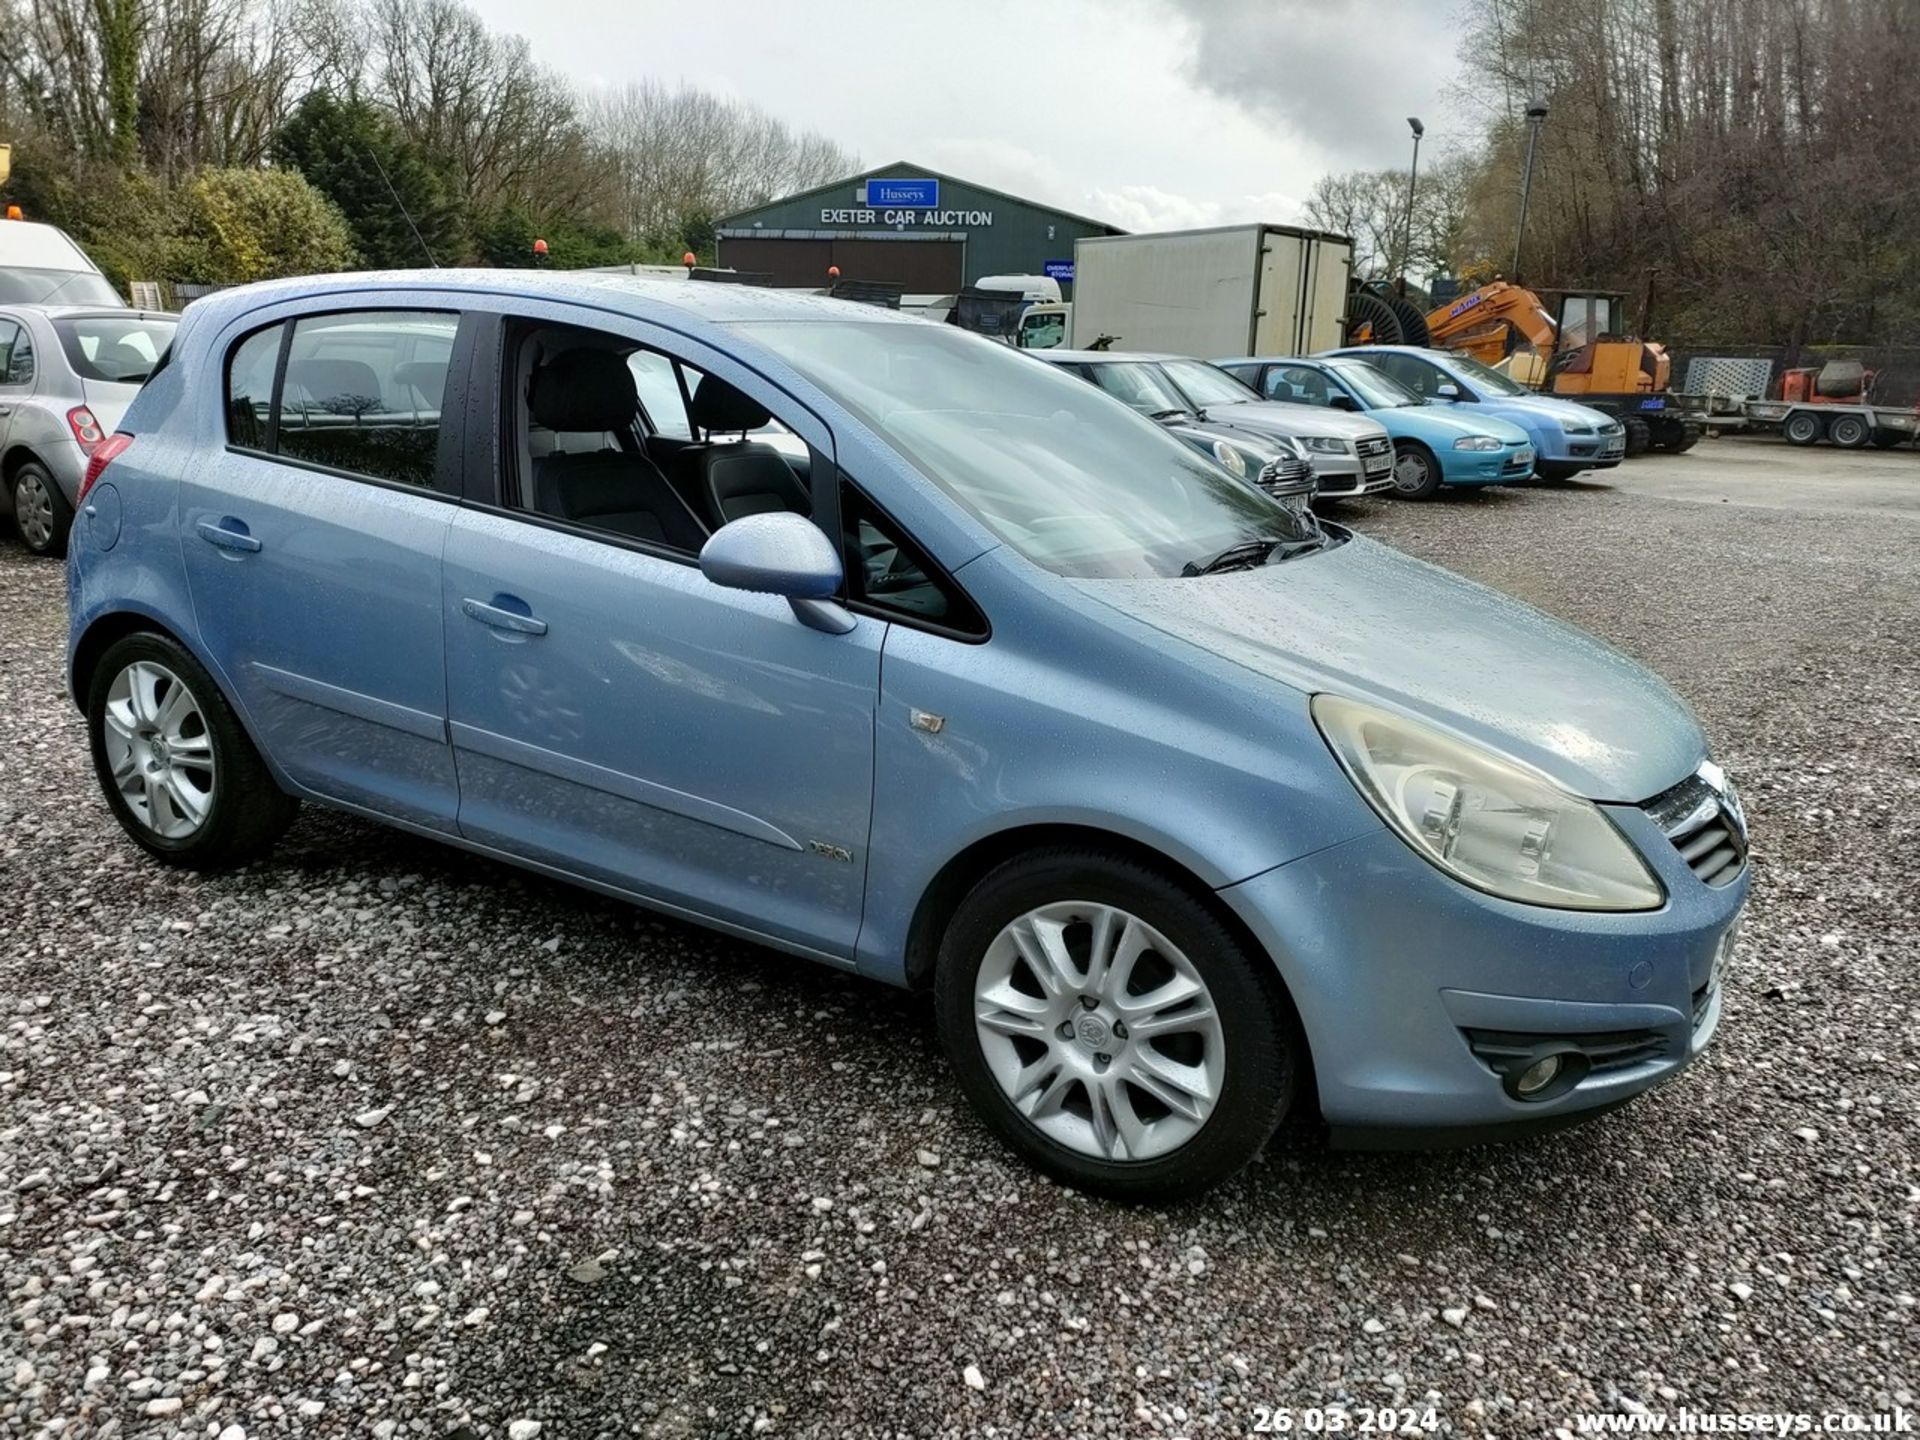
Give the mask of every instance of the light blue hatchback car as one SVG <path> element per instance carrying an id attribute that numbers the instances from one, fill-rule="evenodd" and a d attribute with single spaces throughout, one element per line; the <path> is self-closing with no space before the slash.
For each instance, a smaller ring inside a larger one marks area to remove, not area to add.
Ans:
<path id="1" fill-rule="evenodd" d="M 1545 479 L 1566 479 L 1588 470 L 1608 471 L 1625 459 L 1625 431 L 1620 421 L 1605 413 L 1566 399 L 1537 393 L 1472 358 L 1444 350 L 1399 346 L 1364 346 L 1324 352 L 1326 356 L 1342 356 L 1370 363 L 1432 406 L 1468 408 L 1477 415 L 1494 417 L 1516 425 L 1526 432 L 1537 453 L 1535 472 Z"/>
<path id="2" fill-rule="evenodd" d="M 1749 877 L 1742 812 L 1688 708 L 1658 679 L 1586 635 L 1480 586 L 1288 509 L 1091 385 L 970 334 L 872 308 L 743 287 L 506 272 L 427 271 L 274 283 L 222 292 L 188 309 L 169 357 L 91 460 L 70 549 L 70 676 L 108 808 L 157 860 L 208 869 L 260 857 L 305 800 L 353 812 L 894 984 L 929 988 L 959 1082 L 994 1130 L 1055 1177 L 1108 1194 L 1152 1198 L 1197 1190 L 1244 1165 L 1305 1093 L 1341 1140 L 1379 1144 L 1513 1133 L 1594 1115 L 1674 1075 L 1709 1043 Z"/>
<path id="3" fill-rule="evenodd" d="M 1307 359 L 1291 357 L 1226 358 L 1213 362 L 1268 399 L 1362 413 L 1386 429 L 1395 447 L 1394 493 L 1408 499 L 1428 499 L 1444 485 L 1481 486 L 1522 481 L 1533 476 L 1536 454 L 1527 432 L 1507 421 L 1460 407 L 1430 405 L 1378 369 L 1357 358 Z"/>

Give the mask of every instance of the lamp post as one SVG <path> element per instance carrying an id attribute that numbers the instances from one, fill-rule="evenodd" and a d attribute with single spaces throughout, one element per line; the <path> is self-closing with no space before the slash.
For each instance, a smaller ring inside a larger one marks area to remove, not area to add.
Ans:
<path id="1" fill-rule="evenodd" d="M 1529 135 L 1511 275 L 1516 282 L 1520 279 L 1520 265 L 1535 157 L 1540 129 L 1549 112 L 1548 102 L 1544 96 L 1537 96 L 1528 103 L 1525 113 L 1529 127 Z"/>
<path id="2" fill-rule="evenodd" d="M 1417 117 L 1408 117 L 1408 123 L 1412 134 L 1413 146 L 1403 239 L 1402 261 L 1400 269 L 1403 286 L 1411 261 L 1411 238 L 1419 146 L 1424 133 L 1424 126 Z"/>

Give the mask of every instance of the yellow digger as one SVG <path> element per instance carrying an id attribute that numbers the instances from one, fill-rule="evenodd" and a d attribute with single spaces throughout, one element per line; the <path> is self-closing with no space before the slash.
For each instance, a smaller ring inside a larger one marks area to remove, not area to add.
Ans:
<path id="1" fill-rule="evenodd" d="M 1702 433 L 1698 419 L 1670 403 L 1670 361 L 1664 347 L 1625 334 L 1625 298 L 1616 292 L 1564 290 L 1541 294 L 1498 278 L 1424 315 L 1404 300 L 1371 286 L 1356 291 L 1349 305 L 1350 343 L 1401 343 L 1462 351 L 1526 384 L 1612 414 L 1623 422 L 1629 456 L 1653 448 L 1677 453 L 1692 448 Z"/>

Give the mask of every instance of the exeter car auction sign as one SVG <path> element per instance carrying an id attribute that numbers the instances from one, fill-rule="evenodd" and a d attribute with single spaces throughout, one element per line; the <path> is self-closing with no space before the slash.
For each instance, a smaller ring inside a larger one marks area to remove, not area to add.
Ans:
<path id="1" fill-rule="evenodd" d="M 855 192 L 862 205 L 850 208 L 823 207 L 820 214 L 822 224 L 902 227 L 913 225 L 944 227 L 990 227 L 993 223 L 993 211 L 940 209 L 938 179 L 870 178 Z"/>

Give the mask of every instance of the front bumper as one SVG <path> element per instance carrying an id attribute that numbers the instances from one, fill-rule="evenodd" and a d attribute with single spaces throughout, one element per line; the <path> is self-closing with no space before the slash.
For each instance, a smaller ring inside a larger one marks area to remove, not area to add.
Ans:
<path id="1" fill-rule="evenodd" d="M 1338 499 L 1381 493 L 1391 489 L 1393 482 L 1390 450 L 1383 464 L 1378 457 L 1367 457 L 1364 468 L 1361 457 L 1353 454 L 1339 455 L 1314 453 L 1310 456 L 1318 480 L 1317 499 Z"/>
<path id="2" fill-rule="evenodd" d="M 1507 902 L 1466 888 L 1430 866 L 1386 829 L 1302 858 L 1219 892 L 1273 956 L 1295 1000 L 1312 1053 L 1322 1113 L 1342 1141 L 1359 1144 L 1452 1143 L 1498 1127 L 1551 1128 L 1609 1108 L 1677 1075 L 1712 1040 L 1722 1001 L 1715 963 L 1722 938 L 1738 919 L 1751 882 L 1747 871 L 1720 889 L 1701 882 L 1647 814 L 1634 807 L 1610 806 L 1606 810 L 1656 871 L 1670 897 L 1659 910 L 1627 914 L 1559 911 Z M 1623 1034 L 1637 1039 L 1622 1063 L 1598 1064 L 1566 1092 L 1533 1103 L 1509 1097 L 1492 1065 L 1474 1052 L 1488 1032 L 1613 1042 Z"/>
<path id="3" fill-rule="evenodd" d="M 1530 445 L 1515 445 L 1496 451 L 1449 450 L 1440 461 L 1444 483 L 1452 485 L 1484 485 L 1517 482 L 1528 478 L 1534 473 L 1535 451 Z"/>

